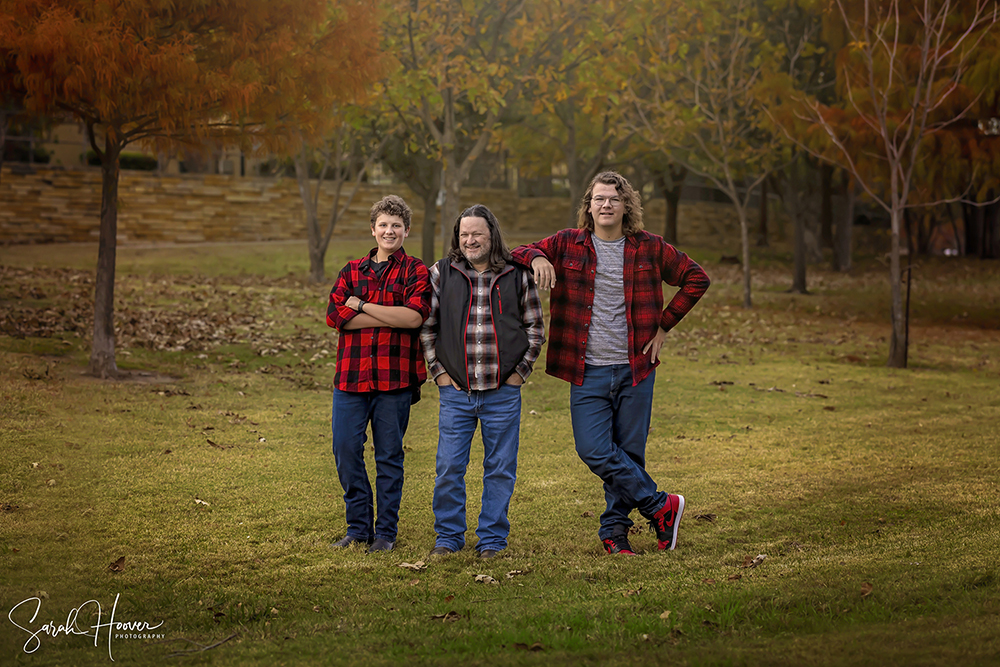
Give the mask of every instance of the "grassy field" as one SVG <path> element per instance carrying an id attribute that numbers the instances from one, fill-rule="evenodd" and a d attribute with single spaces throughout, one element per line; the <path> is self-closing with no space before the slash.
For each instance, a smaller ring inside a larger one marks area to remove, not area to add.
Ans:
<path id="1" fill-rule="evenodd" d="M 992 665 L 1000 663 L 1000 390 L 1000 265 L 972 260 L 920 260 L 914 274 L 909 370 L 888 370 L 888 270 L 876 260 L 862 260 L 850 276 L 811 268 L 810 295 L 789 295 L 790 271 L 779 253 L 763 256 L 755 276 L 755 308 L 743 310 L 739 267 L 717 264 L 718 252 L 692 249 L 715 281 L 708 295 L 670 336 L 658 372 L 647 467 L 665 490 L 683 493 L 689 500 L 676 552 L 656 553 L 655 536 L 645 530 L 632 536 L 639 557 L 605 557 L 596 536 L 604 492 L 573 451 L 566 384 L 537 371 L 523 391 L 519 476 L 512 506 L 510 547 L 500 559 L 480 563 L 471 549 L 430 562 L 437 395 L 429 386 L 411 413 L 399 542 L 389 555 L 328 548 L 345 531 L 343 505 L 330 444 L 328 411 L 337 340 L 323 322 L 329 285 L 307 285 L 305 243 L 119 249 L 117 294 L 119 366 L 137 371 L 128 383 L 86 378 L 95 258 L 94 246 L 0 247 L 0 665 L 159 665 L 170 655 L 188 664 L 475 665 L 624 664 L 730 665 Z M 475 443 L 469 475 L 469 518 L 474 530 L 481 488 L 481 443 Z M 370 246 L 361 240 L 334 243 L 328 263 L 331 273 Z"/>

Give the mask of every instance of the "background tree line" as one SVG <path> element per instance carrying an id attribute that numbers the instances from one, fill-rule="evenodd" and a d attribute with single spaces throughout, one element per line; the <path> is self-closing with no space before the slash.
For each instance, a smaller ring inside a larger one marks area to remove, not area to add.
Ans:
<path id="1" fill-rule="evenodd" d="M 597 171 L 616 168 L 668 201 L 666 218 L 647 226 L 676 244 L 680 191 L 692 174 L 711 184 L 730 201 L 739 224 L 745 307 L 752 307 L 752 246 L 768 244 L 767 193 L 776 193 L 794 226 L 793 291 L 807 291 L 806 266 L 826 246 L 837 270 L 850 270 L 855 201 L 888 219 L 892 335 L 888 365 L 906 366 L 903 256 L 925 250 L 939 227 L 957 228 L 953 210 L 959 203 L 964 222 L 959 251 L 982 258 L 1000 258 L 1000 210 L 995 203 L 998 189 L 998 0 L 643 0 L 596 3 L 579 0 L 286 0 L 243 0 L 217 5 L 182 0 L 167 5 L 149 0 L 0 0 L 0 130 L 28 118 L 70 116 L 85 124 L 105 178 L 91 372 L 114 376 L 113 304 L 116 190 L 121 150 L 135 141 L 174 151 L 180 145 L 219 140 L 290 157 L 305 207 L 312 281 L 325 282 L 324 256 L 337 221 L 376 162 L 423 199 L 422 256 L 430 262 L 441 253 L 448 227 L 460 210 L 463 187 L 482 162 L 498 158 L 544 192 L 558 174 L 574 203 Z M 335 181 L 337 195 L 331 211 L 318 211 L 318 178 Z M 750 229 L 750 202 L 759 202 L 758 227 Z M 848 203 L 835 213 L 835 197 Z"/>

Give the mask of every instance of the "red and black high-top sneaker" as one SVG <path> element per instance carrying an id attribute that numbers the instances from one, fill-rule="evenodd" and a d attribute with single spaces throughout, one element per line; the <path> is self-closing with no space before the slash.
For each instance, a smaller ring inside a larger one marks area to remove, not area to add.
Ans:
<path id="1" fill-rule="evenodd" d="M 673 550 L 676 545 L 678 529 L 685 506 L 685 500 L 683 496 L 675 494 L 668 494 L 667 500 L 664 505 L 650 520 L 650 524 L 657 534 L 659 550 Z"/>
<path id="2" fill-rule="evenodd" d="M 608 554 L 613 554 L 636 555 L 629 542 L 626 534 L 615 534 L 610 537 L 602 540 L 603 546 Z"/>

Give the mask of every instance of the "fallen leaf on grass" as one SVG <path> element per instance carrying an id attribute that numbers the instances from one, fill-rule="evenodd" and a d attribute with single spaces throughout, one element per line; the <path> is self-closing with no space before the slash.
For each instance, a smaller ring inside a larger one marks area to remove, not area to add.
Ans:
<path id="1" fill-rule="evenodd" d="M 747 555 L 744 560 L 743 567 L 750 569 L 755 568 L 761 564 L 765 560 L 766 556 L 765 554 L 758 554 L 755 558 Z"/>
<path id="2" fill-rule="evenodd" d="M 207 507 L 211 505 L 205 501 L 201 500 L 201 499 L 196 497 L 194 501 L 197 504 Z"/>
<path id="3" fill-rule="evenodd" d="M 544 646 L 540 642 L 536 642 L 530 645 L 523 643 L 516 643 L 513 645 L 515 649 L 520 650 L 536 651 L 540 651 L 544 650 Z"/>
<path id="4" fill-rule="evenodd" d="M 437 620 L 441 620 L 445 622 L 452 622 L 462 619 L 461 615 L 456 612 L 452 610 L 447 612 L 444 614 L 440 614 L 432 615 L 430 619 Z"/>
<path id="5" fill-rule="evenodd" d="M 629 597 L 638 595 L 641 593 L 642 587 L 637 588 L 639 589 L 629 590 L 623 591 L 622 594 L 623 597 Z"/>
<path id="6" fill-rule="evenodd" d="M 742 575 L 738 573 L 733 574 L 729 575 L 728 580 L 731 581 L 736 581 L 742 579 Z"/>
<path id="7" fill-rule="evenodd" d="M 113 572 L 122 572 L 124 569 L 125 557 L 123 556 L 118 559 L 109 565 L 108 569 Z"/>
<path id="8" fill-rule="evenodd" d="M 406 569 L 414 571 L 418 571 L 425 570 L 428 566 L 422 561 L 417 561 L 416 563 L 412 563 L 404 562 L 399 564 L 400 568 Z"/>
<path id="9" fill-rule="evenodd" d="M 527 574 L 527 571 L 519 570 L 514 570 L 507 572 L 506 579 L 512 579 L 516 576 L 523 575 Z"/>
<path id="10" fill-rule="evenodd" d="M 418 585 L 420 582 L 420 580 L 418 579 L 412 579 L 409 583 L 410 587 Z"/>
<path id="11" fill-rule="evenodd" d="M 702 513 L 704 514 L 699 514 L 694 517 L 697 521 L 705 522 L 714 523 L 717 518 L 717 515 L 713 513 Z"/>
<path id="12" fill-rule="evenodd" d="M 583 512 L 581 516 L 585 518 L 589 518 L 594 516 L 594 512 L 589 510 L 584 512 Z"/>
<path id="13" fill-rule="evenodd" d="M 479 574 L 475 576 L 475 581 L 480 583 L 491 584 L 497 584 L 500 583 L 489 575 L 483 574 Z"/>
<path id="14" fill-rule="evenodd" d="M 46 481 L 47 486 L 51 487 L 55 486 L 57 482 L 56 481 L 55 479 L 50 479 Z"/>
<path id="15" fill-rule="evenodd" d="M 873 592 L 874 588 L 873 584 L 866 582 L 864 582 L 861 587 L 862 598 L 866 598 Z"/>
<path id="16" fill-rule="evenodd" d="M 666 610 L 660 614 L 660 618 L 666 620 L 668 619 L 672 612 L 671 610 Z"/>

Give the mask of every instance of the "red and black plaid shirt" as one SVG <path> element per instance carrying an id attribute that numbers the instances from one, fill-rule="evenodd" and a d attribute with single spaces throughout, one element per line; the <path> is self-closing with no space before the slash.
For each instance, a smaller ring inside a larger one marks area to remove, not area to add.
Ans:
<path id="1" fill-rule="evenodd" d="M 326 323 L 340 331 L 334 387 L 342 391 L 360 392 L 389 391 L 418 386 L 426 380 L 426 370 L 419 338 L 420 327 L 409 329 L 390 327 L 378 327 L 358 329 L 344 329 L 344 324 L 357 315 L 356 311 L 344 305 L 350 296 L 357 296 L 363 301 L 386 306 L 404 306 L 419 313 L 424 320 L 430 312 L 431 294 L 428 271 L 421 260 L 408 256 L 402 248 L 391 255 L 379 280 L 372 266 L 377 249 L 373 249 L 367 256 L 350 262 L 341 270 L 330 296 Z"/>
<path id="2" fill-rule="evenodd" d="M 659 362 L 651 363 L 649 353 L 643 354 L 642 349 L 655 336 L 658 326 L 669 332 L 698 301 L 710 285 L 710 279 L 698 264 L 656 235 L 641 231 L 625 239 L 623 279 L 628 337 L 628 355 L 634 384 L 643 380 Z M 535 243 L 513 249 L 511 254 L 518 263 L 528 266 L 535 257 L 544 256 L 554 265 L 557 281 L 550 297 L 551 318 L 545 372 L 579 386 L 583 382 L 588 329 L 591 321 L 597 258 L 589 229 L 566 229 Z M 662 283 L 681 288 L 664 309 Z"/>

